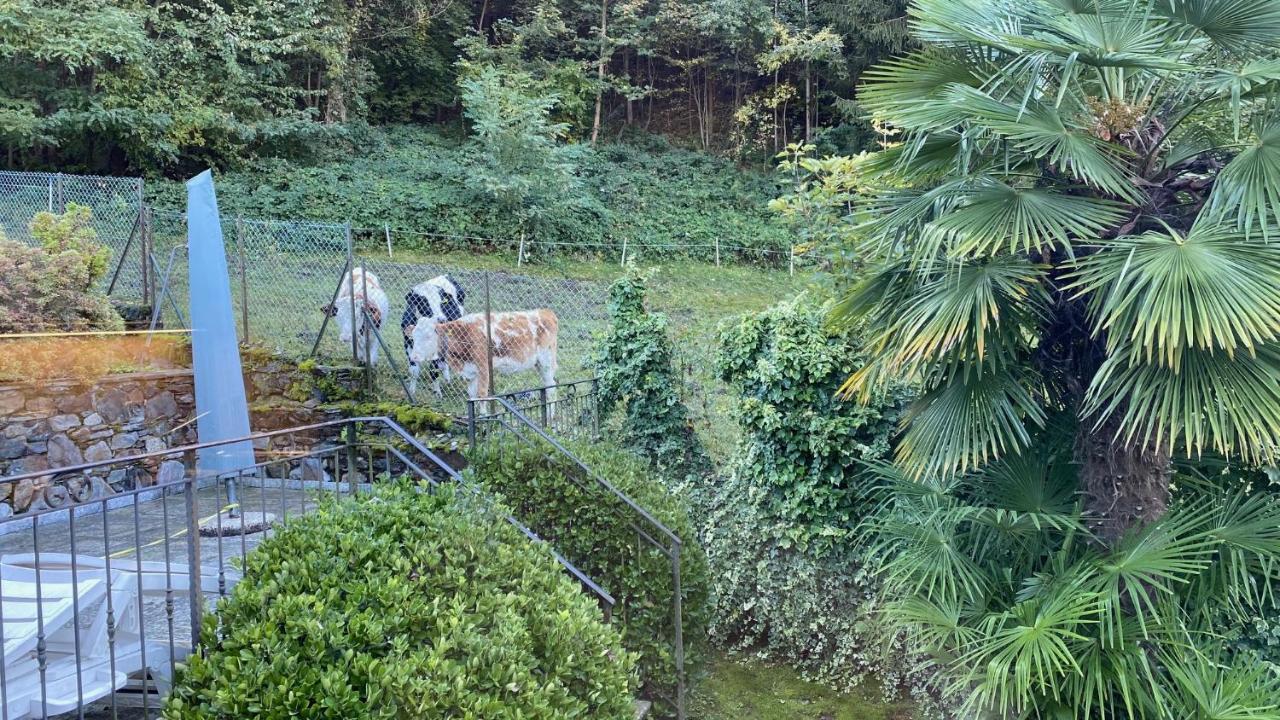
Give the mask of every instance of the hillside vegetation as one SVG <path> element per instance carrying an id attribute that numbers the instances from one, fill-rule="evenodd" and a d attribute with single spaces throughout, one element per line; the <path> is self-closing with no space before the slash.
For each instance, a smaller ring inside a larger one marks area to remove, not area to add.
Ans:
<path id="1" fill-rule="evenodd" d="M 524 228 L 530 239 L 546 243 L 563 243 L 587 250 L 617 247 L 624 239 L 639 245 L 711 245 L 718 239 L 724 245 L 786 250 L 790 241 L 786 226 L 765 206 L 779 188 L 770 174 L 737 169 L 732 163 L 650 137 L 634 142 L 571 147 L 565 158 L 565 192 L 529 200 L 529 214 L 517 213 L 476 179 L 478 161 L 473 144 L 433 129 L 402 126 L 385 130 L 365 129 L 358 141 L 345 141 L 314 162 L 302 163 L 280 159 L 260 160 L 246 168 L 218 174 L 218 201 L 223 212 L 253 218 L 302 219 L 352 223 L 355 228 L 371 229 L 381 243 L 384 224 L 393 229 L 396 246 L 407 248 L 445 240 L 416 234 L 428 232 L 467 237 L 460 244 L 475 250 L 479 238 L 510 244 Z M 181 182 L 159 180 L 148 183 L 148 193 L 156 204 L 180 209 L 186 202 Z M 713 251 L 704 248 L 697 252 L 708 258 Z"/>

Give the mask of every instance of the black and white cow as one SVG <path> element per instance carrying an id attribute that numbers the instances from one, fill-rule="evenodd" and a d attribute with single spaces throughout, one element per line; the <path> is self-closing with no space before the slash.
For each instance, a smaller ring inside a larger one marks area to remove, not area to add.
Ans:
<path id="1" fill-rule="evenodd" d="M 401 323 L 406 354 L 409 358 L 410 392 L 416 394 L 417 381 L 421 371 L 420 363 L 414 361 L 414 348 L 413 328 L 424 318 L 436 323 L 456 320 L 465 314 L 464 303 L 466 291 L 448 274 L 437 276 L 415 286 L 405 296 L 406 306 Z M 426 359 L 431 366 L 429 371 L 435 393 L 440 396 L 439 376 L 443 370 L 449 381 L 449 367 L 439 356 Z"/>

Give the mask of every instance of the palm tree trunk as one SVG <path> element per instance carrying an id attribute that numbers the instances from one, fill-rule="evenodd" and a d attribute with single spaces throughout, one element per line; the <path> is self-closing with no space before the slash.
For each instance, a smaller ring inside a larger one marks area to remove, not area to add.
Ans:
<path id="1" fill-rule="evenodd" d="M 1076 458 L 1080 468 L 1080 485 L 1088 524 L 1102 544 L 1112 546 L 1130 530 L 1142 527 L 1160 519 L 1168 509 L 1172 476 L 1172 463 L 1166 453 L 1135 444 L 1126 445 L 1117 439 L 1118 421 L 1112 419 L 1095 429 L 1092 422 L 1085 420 L 1077 433 Z"/>

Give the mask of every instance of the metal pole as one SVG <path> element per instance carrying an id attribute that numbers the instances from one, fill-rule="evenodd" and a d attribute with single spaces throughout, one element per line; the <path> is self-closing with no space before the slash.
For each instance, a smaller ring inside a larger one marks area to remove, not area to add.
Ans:
<path id="1" fill-rule="evenodd" d="M 492 324 L 491 292 L 489 271 L 485 271 L 484 277 L 486 342 L 486 356 L 488 379 L 486 394 L 492 397 L 496 392 L 496 385 L 493 373 L 493 347 Z"/>
<path id="2" fill-rule="evenodd" d="M 718 235 L 715 238 L 715 262 L 717 267 L 721 267 L 720 243 L 720 239 Z"/>
<path id="3" fill-rule="evenodd" d="M 477 433 L 476 424 L 477 420 L 476 418 L 475 399 L 467 399 L 468 434 L 469 446 L 472 451 L 476 446 L 476 437 Z"/>
<path id="4" fill-rule="evenodd" d="M 791 246 L 789 256 L 789 271 L 791 276 L 794 276 L 795 265 L 794 261 L 795 257 L 795 250 L 794 246 Z"/>
<path id="5" fill-rule="evenodd" d="M 364 343 L 366 368 L 364 373 L 366 393 L 372 394 L 374 389 L 373 366 L 371 359 L 372 338 L 371 333 L 373 323 L 368 311 L 367 269 L 361 260 L 362 280 L 361 326 Z"/>
<path id="6" fill-rule="evenodd" d="M 128 239 L 114 270 L 107 289 L 108 296 L 113 292 L 122 268 L 130 250 L 135 237 L 141 229 L 142 215 L 140 212 L 134 219 Z"/>
<path id="7" fill-rule="evenodd" d="M 549 417 L 548 396 L 549 398 L 548 388 L 545 386 L 539 389 L 540 405 L 540 419 L 543 426 L 546 429 L 549 425 Z"/>
<path id="8" fill-rule="evenodd" d="M 593 377 L 591 381 L 592 387 L 592 420 L 593 440 L 600 440 L 600 435 L 599 393 L 600 394 L 598 377 Z"/>
<path id="9" fill-rule="evenodd" d="M 235 224 L 239 267 L 239 276 L 241 288 L 242 319 L 242 343 L 248 345 L 250 341 L 249 316 L 249 298 L 247 280 L 246 257 L 243 232 L 242 216 L 237 216 Z"/>
<path id="10" fill-rule="evenodd" d="M 520 239 L 518 251 L 517 266 L 521 267 L 523 262 L 525 250 L 525 234 L 523 228 L 520 233 Z"/>
<path id="11" fill-rule="evenodd" d="M 140 259 L 141 271 L 142 299 L 144 305 L 148 306 L 154 303 L 155 298 L 153 285 L 154 279 L 150 270 L 149 258 L 151 254 L 151 240 L 149 216 L 140 205 L 139 209 L 141 228 Z"/>
<path id="12" fill-rule="evenodd" d="M 188 593 L 192 639 L 192 648 L 197 648 L 200 639 L 203 615 L 203 599 L 201 578 L 200 547 L 198 527 L 199 523 L 196 493 L 196 484 L 195 473 L 189 478 L 184 478 L 186 496 L 188 573 L 189 581 Z"/>
<path id="13" fill-rule="evenodd" d="M 348 271 L 346 276 L 348 281 L 350 312 L 351 321 L 353 325 L 353 331 L 351 335 L 351 348 L 353 365 L 359 365 L 357 338 L 354 328 L 354 324 L 356 320 L 354 293 L 354 272 L 355 266 L 354 261 L 352 235 L 350 222 L 348 221 L 345 227 L 345 235 Z"/>
<path id="14" fill-rule="evenodd" d="M 346 447 L 348 476 L 351 481 L 351 488 L 354 495 L 355 490 L 354 484 L 356 469 L 356 443 L 357 439 L 356 424 L 354 422 L 346 424 L 346 436 L 345 441 Z M 339 471 L 336 481 L 336 487 L 340 489 L 343 478 Z"/>
<path id="15" fill-rule="evenodd" d="M 620 267 L 625 268 L 627 256 L 627 245 L 628 241 L 627 237 L 624 237 L 621 256 Z"/>
<path id="16" fill-rule="evenodd" d="M 57 205 L 59 213 L 66 213 L 66 207 L 64 181 L 64 177 L 62 173 L 57 173 Z"/>
<path id="17" fill-rule="evenodd" d="M 685 705 L 685 656 L 683 643 L 681 581 L 680 567 L 681 549 L 680 544 L 672 544 L 672 564 L 674 599 L 673 603 L 674 623 L 674 649 L 677 687 L 676 694 L 677 716 L 678 720 L 683 720 L 687 717 Z"/>
<path id="18" fill-rule="evenodd" d="M 52 175 L 48 179 L 47 211 L 51 213 L 53 212 L 53 203 L 55 179 Z"/>
<path id="19" fill-rule="evenodd" d="M 312 348 L 308 357 L 314 357 L 318 351 L 318 349 L 328 325 L 330 318 L 329 312 L 325 312 L 321 326 L 318 332 Z M 336 308 L 337 299 L 350 266 L 350 258 L 340 273 L 339 281 L 336 285 L 331 297 L 328 307 L 332 307 Z"/>

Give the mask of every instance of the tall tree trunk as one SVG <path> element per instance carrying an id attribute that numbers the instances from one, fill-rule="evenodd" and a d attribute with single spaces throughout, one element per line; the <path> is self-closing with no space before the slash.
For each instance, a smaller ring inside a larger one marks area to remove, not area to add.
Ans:
<path id="1" fill-rule="evenodd" d="M 633 85 L 630 66 L 630 54 L 624 49 L 623 54 L 624 74 L 628 86 L 626 98 L 626 123 L 628 127 L 632 126 L 634 122 L 632 91 Z"/>
<path id="2" fill-rule="evenodd" d="M 1093 421 L 1085 420 L 1077 432 L 1075 453 L 1080 471 L 1080 485 L 1089 526 L 1104 545 L 1112 546 L 1127 532 L 1154 522 L 1164 515 L 1169 505 L 1172 474 L 1172 464 L 1168 455 L 1139 445 L 1126 445 L 1117 439 L 1118 421 L 1110 420 L 1095 430 Z"/>
<path id="3" fill-rule="evenodd" d="M 810 111 L 811 105 L 811 65 L 810 61 L 806 59 L 805 63 L 804 114 L 805 123 L 804 140 L 806 143 L 810 141 L 812 133 L 812 127 Z M 805 0 L 803 5 L 804 11 L 804 33 L 809 33 L 809 1 Z"/>
<path id="4" fill-rule="evenodd" d="M 483 0 L 478 19 L 477 26 L 477 33 L 483 33 L 484 23 L 486 17 L 488 5 L 488 0 Z"/>
<path id="5" fill-rule="evenodd" d="M 602 106 L 608 40 L 607 35 L 607 13 L 608 7 L 607 0 L 601 0 L 600 48 L 597 69 L 597 77 L 598 85 L 595 100 L 594 117 L 591 136 L 591 145 L 595 145 L 597 141 L 601 124 Z"/>

